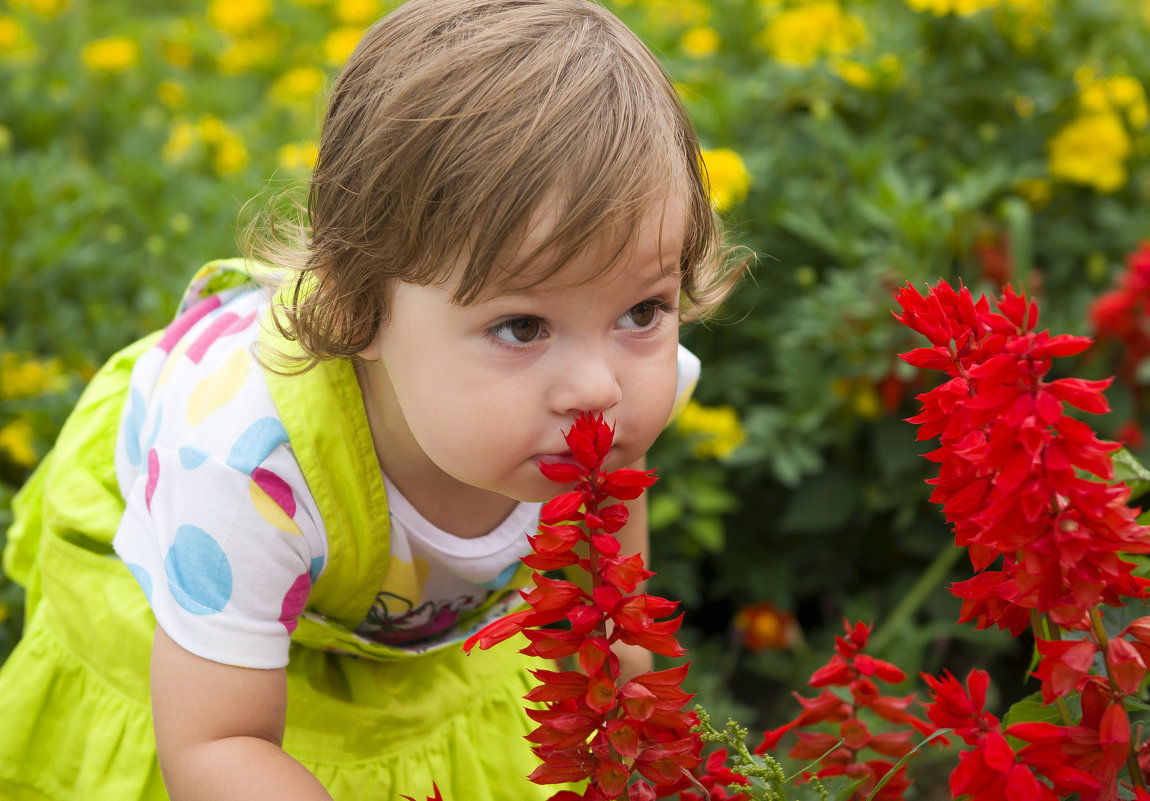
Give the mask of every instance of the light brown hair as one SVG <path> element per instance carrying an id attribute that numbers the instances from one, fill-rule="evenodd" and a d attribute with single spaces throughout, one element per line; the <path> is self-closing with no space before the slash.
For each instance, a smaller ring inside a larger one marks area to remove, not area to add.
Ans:
<path id="1" fill-rule="evenodd" d="M 297 340 L 312 360 L 355 355 L 369 344 L 388 317 L 388 288 L 395 279 L 424 284 L 445 280 L 455 264 L 464 262 L 455 301 L 464 304 L 511 279 L 507 261 L 523 242 L 535 211 L 559 198 L 558 216 L 547 237 L 519 265 L 541 263 L 547 268 L 530 272 L 535 282 L 545 280 L 590 244 L 616 243 L 602 261 L 604 271 L 614 265 L 655 203 L 678 191 L 687 211 L 687 236 L 680 260 L 686 319 L 703 316 L 727 294 L 741 271 L 723 248 L 721 226 L 710 205 L 694 129 L 669 79 L 648 49 L 616 17 L 587 0 L 411 0 L 375 24 L 362 39 L 332 89 L 309 193 L 302 245 L 294 248 L 278 236 L 266 237 L 251 250 L 254 257 L 297 270 L 274 320 L 282 333 Z"/>

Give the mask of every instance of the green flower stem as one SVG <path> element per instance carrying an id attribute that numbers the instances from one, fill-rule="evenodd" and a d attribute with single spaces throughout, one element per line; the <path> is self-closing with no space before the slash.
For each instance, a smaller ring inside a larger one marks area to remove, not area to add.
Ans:
<path id="1" fill-rule="evenodd" d="M 1030 615 L 1032 633 L 1036 641 L 1040 638 L 1046 640 L 1061 640 L 1061 628 L 1047 616 L 1043 616 L 1037 609 L 1031 608 Z M 1063 697 L 1057 696 L 1054 701 L 1064 725 L 1069 726 L 1074 725 L 1069 709 Z"/>
<path id="2" fill-rule="evenodd" d="M 912 617 L 943 581 L 951 568 L 966 549 L 948 544 L 934 559 L 898 603 L 878 630 L 869 639 L 871 653 L 878 654 L 882 652 L 897 631 L 902 630 L 909 625 Z"/>

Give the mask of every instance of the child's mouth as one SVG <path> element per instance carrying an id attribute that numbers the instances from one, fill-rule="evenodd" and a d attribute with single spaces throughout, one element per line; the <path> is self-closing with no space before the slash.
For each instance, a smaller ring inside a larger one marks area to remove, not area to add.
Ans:
<path id="1" fill-rule="evenodd" d="M 547 454 L 542 454 L 535 457 L 537 462 L 548 465 L 555 464 L 568 464 L 577 465 L 578 463 L 574 456 L 568 450 L 567 452 Z"/>

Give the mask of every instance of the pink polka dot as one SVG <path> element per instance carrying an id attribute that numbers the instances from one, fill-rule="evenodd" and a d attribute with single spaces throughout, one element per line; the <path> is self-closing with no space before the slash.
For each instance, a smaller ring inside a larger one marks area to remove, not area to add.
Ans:
<path id="1" fill-rule="evenodd" d="M 291 488 L 284 479 L 266 469 L 257 467 L 251 472 L 252 479 L 285 513 L 290 518 L 294 517 L 296 510 L 296 505 Z"/>
<path id="2" fill-rule="evenodd" d="M 157 346 L 166 353 L 171 353 L 175 345 L 192 326 L 206 315 L 221 305 L 221 298 L 216 294 L 195 304 L 175 320 L 166 330 Z"/>
<path id="3" fill-rule="evenodd" d="M 145 492 L 146 507 L 150 512 L 150 505 L 158 481 L 159 473 L 159 464 L 157 452 L 154 448 L 148 451 L 147 464 L 148 471 Z"/>
<path id="4" fill-rule="evenodd" d="M 297 628 L 297 618 L 304 610 L 311 586 L 311 582 L 308 572 L 299 575 L 287 592 L 284 597 L 281 609 L 280 621 L 290 634 Z"/>

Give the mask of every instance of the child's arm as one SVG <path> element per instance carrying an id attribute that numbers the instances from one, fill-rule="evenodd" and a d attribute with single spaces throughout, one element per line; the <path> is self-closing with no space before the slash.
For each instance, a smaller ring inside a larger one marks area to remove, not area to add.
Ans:
<path id="1" fill-rule="evenodd" d="M 227 666 L 197 656 L 180 647 L 157 625 L 151 660 L 151 693 L 157 750 L 166 787 L 173 801 L 212 799 L 331 801 L 330 796 L 308 770 L 281 749 L 287 702 L 286 669 L 261 670 Z"/>

